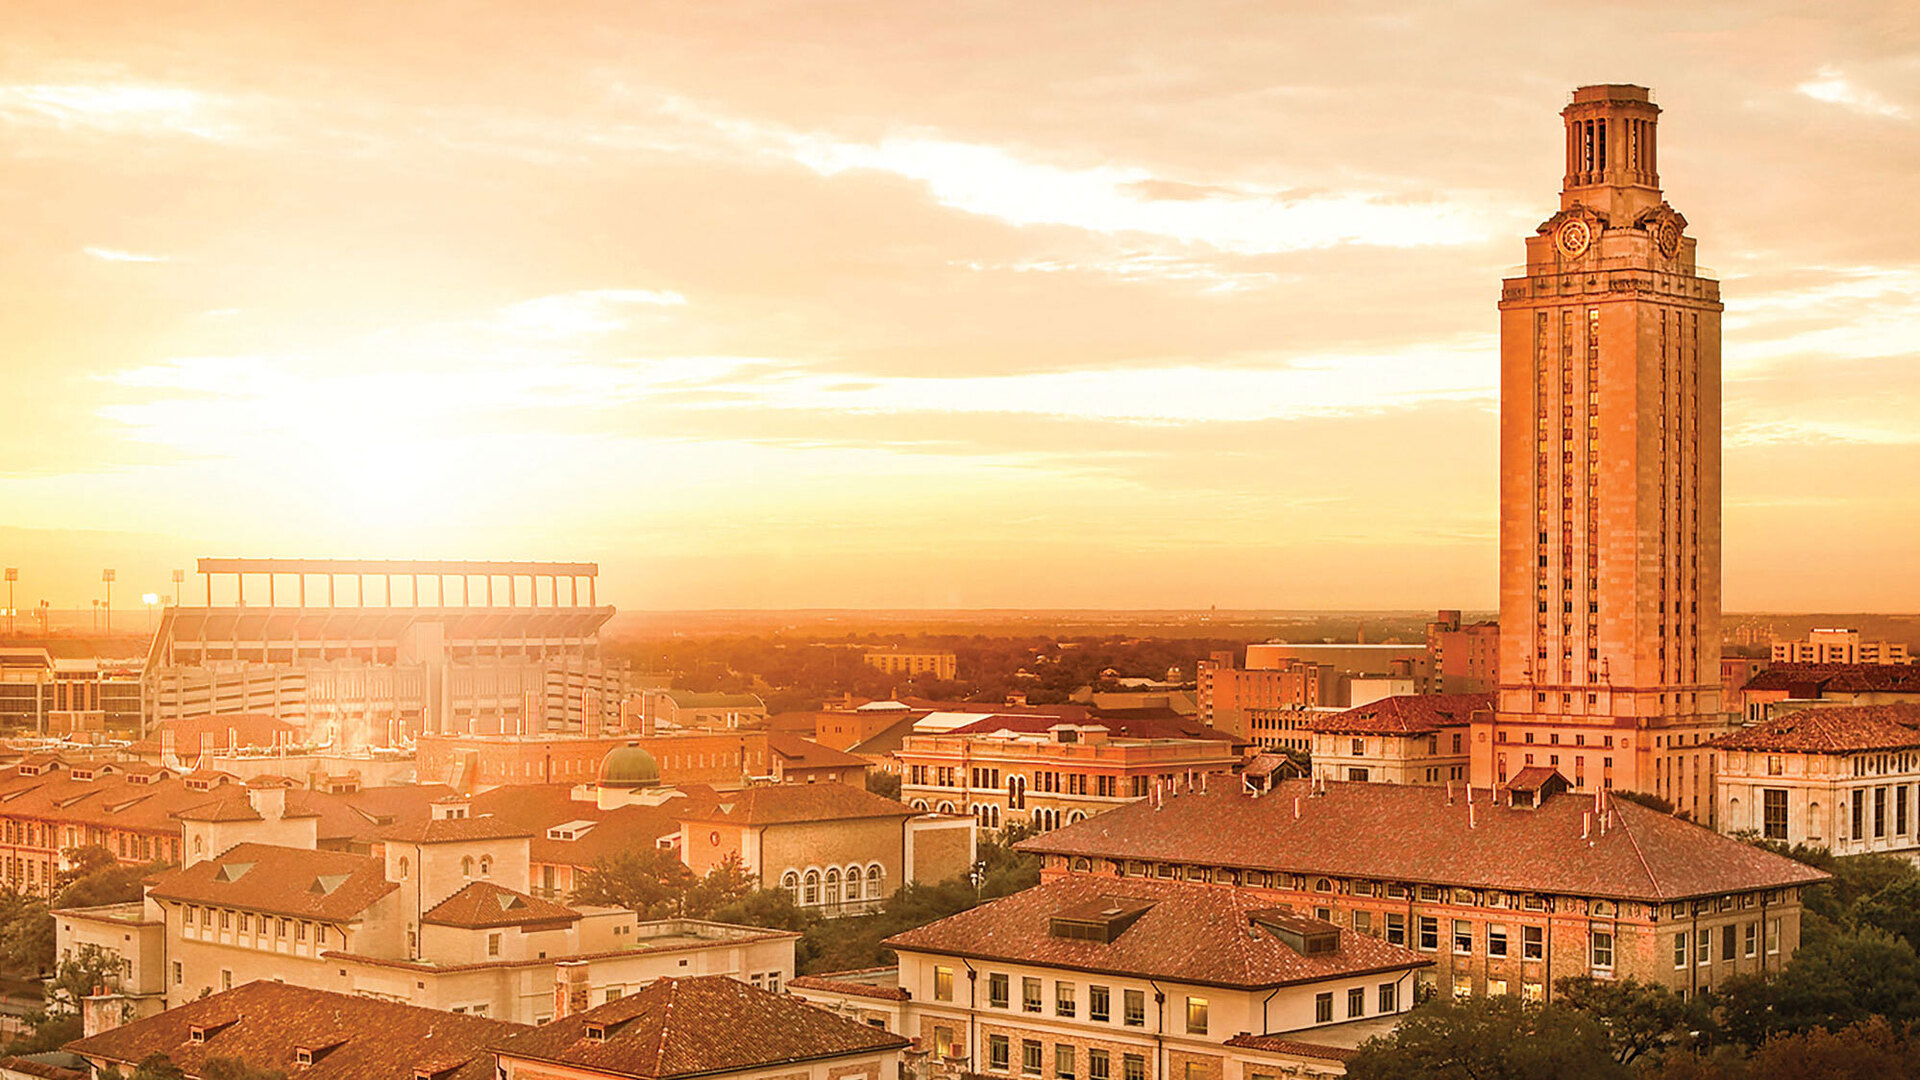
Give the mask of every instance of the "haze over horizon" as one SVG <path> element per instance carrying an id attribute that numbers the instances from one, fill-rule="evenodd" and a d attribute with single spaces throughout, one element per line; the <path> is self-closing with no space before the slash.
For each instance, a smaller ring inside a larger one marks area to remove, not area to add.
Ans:
<path id="1" fill-rule="evenodd" d="M 8 404 L 0 430 L 0 562 L 21 568 L 20 603 L 85 609 L 108 565 L 123 608 L 201 555 L 595 559 L 604 600 L 628 608 L 1493 608 L 1499 281 L 1556 203 L 1562 152 L 1558 111 L 1576 84 L 1633 81 L 1661 103 L 1661 178 L 1726 295 L 1726 610 L 1916 611 L 1920 446 L 1920 225 L 1909 196 L 1920 167 L 1920 9 L 1880 3 L 1637 5 L 1641 18 L 1526 5 L 1121 5 L 470 4 L 459 9 L 205 5 L 169 12 L 16 4 L 0 49 L 0 192 L 14 230 L 0 257 L 0 346 Z"/>

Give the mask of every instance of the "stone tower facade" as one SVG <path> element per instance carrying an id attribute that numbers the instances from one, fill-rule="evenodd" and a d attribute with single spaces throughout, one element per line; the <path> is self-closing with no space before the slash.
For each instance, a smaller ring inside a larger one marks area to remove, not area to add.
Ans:
<path id="1" fill-rule="evenodd" d="M 1504 281 L 1501 302 L 1500 681 L 1495 712 L 1473 725 L 1472 780 L 1483 787 L 1502 783 L 1528 766 L 1556 768 L 1578 791 L 1631 790 L 1660 794 L 1705 824 L 1712 814 L 1713 752 L 1701 744 L 1726 729 L 1719 684 L 1721 529 L 1721 339 L 1719 286 L 1698 267 L 1685 219 L 1664 201 L 1658 180 L 1658 109 L 1642 86 L 1604 85 L 1579 88 L 1563 112 L 1567 155 L 1559 210 L 1527 238 L 1525 274 Z"/>

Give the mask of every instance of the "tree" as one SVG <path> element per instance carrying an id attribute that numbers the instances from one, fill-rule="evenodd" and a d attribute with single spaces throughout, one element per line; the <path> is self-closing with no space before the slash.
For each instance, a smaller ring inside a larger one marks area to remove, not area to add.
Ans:
<path id="1" fill-rule="evenodd" d="M 1901 1025 L 1920 1018 L 1920 958 L 1908 942 L 1872 926 L 1832 936 L 1801 948 L 1786 967 L 1773 977 L 1736 976 L 1723 983 L 1717 996 L 1723 1025 L 1728 1034 L 1749 1046 L 1758 1046 L 1774 1035 L 1807 1032 L 1817 1027 L 1833 1031 L 1879 1016 Z"/>
<path id="2" fill-rule="evenodd" d="M 48 902 L 44 899 L 7 889 L 0 892 L 0 967 L 15 974 L 38 975 L 45 973 L 53 966 L 55 947 L 54 922 Z"/>
<path id="3" fill-rule="evenodd" d="M 1860 901 L 1855 908 L 1855 916 L 1858 923 L 1879 928 L 1902 938 L 1920 952 L 1920 872 L 1891 882 Z"/>
<path id="4" fill-rule="evenodd" d="M 1879 1017 L 1832 1032 L 1820 1027 L 1804 1033 L 1770 1039 L 1749 1060 L 1749 1075 L 1767 1080 L 1915 1080 L 1920 1077 L 1920 1032 L 1911 1026 L 1900 1030 Z"/>
<path id="5" fill-rule="evenodd" d="M 1607 1034 L 1614 1059 L 1625 1066 L 1650 1053 L 1690 1042 L 1692 1032 L 1710 1027 L 1712 1020 L 1707 1006 L 1698 999 L 1690 1003 L 1665 986 L 1640 982 L 1633 978 L 1617 981 L 1580 977 L 1563 978 L 1555 984 L 1559 1003 L 1592 1017 Z"/>
<path id="6" fill-rule="evenodd" d="M 1560 1005 L 1528 1003 L 1508 994 L 1458 1001 L 1440 1000 L 1415 1009 L 1390 1033 L 1366 1041 L 1346 1066 L 1352 1080 L 1626 1080 L 1630 1072 L 1614 1058 L 1607 1034 L 1589 1015 Z"/>
<path id="7" fill-rule="evenodd" d="M 1670 801 L 1656 794 L 1643 792 L 1624 790 L 1614 790 L 1610 792 L 1612 798 L 1633 802 L 1665 814 L 1673 814 L 1675 807 Z"/>
<path id="8" fill-rule="evenodd" d="M 757 879 L 746 872 L 738 854 L 729 853 L 720 864 L 711 869 L 704 878 L 694 879 L 688 874 L 689 881 L 678 902 L 679 913 L 695 918 L 711 918 L 716 910 L 737 902 L 756 891 Z"/>
<path id="9" fill-rule="evenodd" d="M 693 875 L 673 850 L 655 847 L 638 847 L 596 860 L 581 878 L 571 897 L 572 902 L 628 908 L 648 919 L 665 918 L 680 914 L 686 892 L 695 882 Z"/>
<path id="10" fill-rule="evenodd" d="M 238 1058 L 226 1057 L 213 1057 L 205 1060 L 199 1072 L 200 1080 L 287 1080 L 287 1075 L 284 1071 L 253 1066 Z"/>
<path id="11" fill-rule="evenodd" d="M 868 791 L 890 799 L 899 800 L 901 788 L 901 776 L 897 773 L 870 767 L 865 776 L 865 786 Z"/>
<path id="12" fill-rule="evenodd" d="M 122 970 L 121 958 L 116 954 L 91 943 L 80 946 L 71 957 L 61 960 L 57 966 L 54 977 L 48 981 L 45 997 L 47 1011 L 53 1015 L 75 1015 L 80 1013 L 83 999 L 99 988 L 116 985 Z"/>
<path id="13" fill-rule="evenodd" d="M 130 1080 L 186 1080 L 187 1074 L 165 1054 L 156 1052 L 140 1060 Z"/>
<path id="14" fill-rule="evenodd" d="M 804 932 L 820 921 L 818 917 L 807 912 L 796 904 L 790 894 L 784 889 L 765 889 L 753 891 L 715 909 L 708 917 L 716 921 L 774 929 Z"/>

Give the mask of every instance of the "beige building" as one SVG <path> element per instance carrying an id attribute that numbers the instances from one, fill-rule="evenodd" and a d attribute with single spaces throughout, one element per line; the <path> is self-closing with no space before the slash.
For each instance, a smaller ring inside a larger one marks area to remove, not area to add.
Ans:
<path id="1" fill-rule="evenodd" d="M 1862 641 L 1860 630 L 1848 628 L 1814 628 L 1803 641 L 1774 640 L 1771 644 L 1771 661 L 1776 664 L 1906 664 L 1910 662 L 1906 643 Z"/>
<path id="2" fill-rule="evenodd" d="M 957 676 L 957 657 L 953 652 L 877 650 L 864 653 L 864 663 L 890 674 L 911 677 L 928 673 L 940 681 L 953 681 Z"/>
<path id="3" fill-rule="evenodd" d="M 1473 727 L 1471 781 L 1483 789 L 1524 768 L 1523 755 L 1562 756 L 1561 773 L 1582 790 L 1613 788 L 1657 793 L 1693 816 L 1711 822 L 1713 755 L 1699 745 L 1727 730 L 1720 699 L 1721 541 L 1721 306 L 1719 285 L 1698 267 L 1686 220 L 1663 200 L 1657 169 L 1657 108 L 1643 86 L 1599 85 L 1578 88 L 1564 110 L 1565 172 L 1558 210 L 1527 238 L 1525 272 L 1502 282 L 1501 316 L 1500 614 L 1498 712 Z M 1521 749 L 1527 743 L 1561 746 L 1560 750 Z"/>
<path id="4" fill-rule="evenodd" d="M 887 940 L 900 959 L 890 983 L 879 972 L 797 980 L 794 993 L 850 1015 L 883 1023 L 916 1039 L 924 1077 L 1041 1076 L 1095 1080 L 1170 1078 L 1249 1080 L 1261 1076 L 1337 1074 L 1356 1044 L 1387 1029 L 1414 1004 L 1415 975 L 1435 962 L 1411 949 L 1285 908 L 1253 893 L 1145 877 L 1117 881 L 1066 876 Z"/>
<path id="5" fill-rule="evenodd" d="M 1319 779 L 1398 784 L 1465 784 L 1470 759 L 1468 742 L 1473 715 L 1490 711 L 1494 700 L 1490 693 L 1395 696 L 1341 712 L 1317 716 L 1312 723 L 1312 774 Z"/>
<path id="6" fill-rule="evenodd" d="M 1754 833 L 1765 839 L 1825 848 L 1837 855 L 1889 853 L 1920 859 L 1920 703 L 1831 707 L 1793 711 L 1723 737 L 1712 744 L 1723 754 L 1717 788 L 1721 832 Z"/>
<path id="7" fill-rule="evenodd" d="M 1444 994 L 1548 996 L 1555 979 L 1580 975 L 1656 982 L 1692 995 L 1735 975 L 1780 969 L 1800 943 L 1801 890 L 1829 877 L 1809 867 L 1629 801 L 1565 793 L 1565 780 L 1539 766 L 1545 782 L 1520 777 L 1496 799 L 1491 791 L 1366 783 L 1285 781 L 1258 795 L 1227 787 L 1114 811 L 1100 820 L 1026 840 L 1019 847 L 1043 856 L 1043 880 L 1087 876 L 1121 896 L 1136 878 L 1198 882 L 1238 892 L 1428 955 L 1436 965 L 1420 976 Z"/>
<path id="8" fill-rule="evenodd" d="M 132 1017 L 263 979 L 520 1022 L 541 1022 L 553 1015 L 556 985 L 575 984 L 597 1000 L 616 998 L 666 974 L 720 974 L 777 985 L 792 977 L 795 934 L 685 920 L 642 923 L 631 911 L 564 904 L 529 894 L 530 832 L 507 819 L 471 815 L 467 801 L 451 797 L 434 804 L 432 818 L 383 830 L 373 855 L 314 850 L 315 818 L 288 808 L 283 789 L 256 785 L 181 816 L 185 864 L 151 878 L 143 904 L 58 911 L 55 931 L 62 956 L 92 944 L 122 956 L 122 975 L 110 992 Z"/>
<path id="9" fill-rule="evenodd" d="M 998 716 L 941 734 L 908 735 L 895 755 L 902 768 L 901 799 L 920 809 L 972 815 L 986 830 L 1019 823 L 1049 830 L 1149 796 L 1172 785 L 1205 783 L 1208 776 L 1228 781 L 1241 760 L 1233 741 L 1225 738 L 1192 737 L 1136 721 L 1129 729 L 1143 734 L 1121 738 L 1100 722 L 1066 723 L 1047 717 Z"/>

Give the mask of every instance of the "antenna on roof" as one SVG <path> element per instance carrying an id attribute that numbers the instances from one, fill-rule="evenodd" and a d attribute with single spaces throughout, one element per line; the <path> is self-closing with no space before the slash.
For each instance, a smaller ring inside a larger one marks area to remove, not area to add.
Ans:
<path id="1" fill-rule="evenodd" d="M 1450 779 L 1447 785 L 1447 805 L 1454 805 L 1454 790 L 1452 781 Z"/>
<path id="2" fill-rule="evenodd" d="M 1301 815 L 1301 801 L 1299 796 L 1295 796 L 1293 809 L 1294 811 L 1294 817 L 1297 821 Z"/>
<path id="3" fill-rule="evenodd" d="M 1201 793 L 1204 794 L 1207 792 L 1207 777 L 1209 774 L 1202 772 L 1200 776 L 1200 781 Z"/>
<path id="4" fill-rule="evenodd" d="M 1582 840 L 1591 842 L 1592 816 L 1592 812 L 1583 812 L 1583 823 Z"/>
<path id="5" fill-rule="evenodd" d="M 1477 827 L 1477 809 L 1473 806 L 1470 797 L 1468 802 L 1469 816 L 1469 826 L 1472 830 Z"/>
<path id="6" fill-rule="evenodd" d="M 1466 803 L 1469 807 L 1473 807 L 1473 787 L 1470 782 L 1464 785 Z"/>

